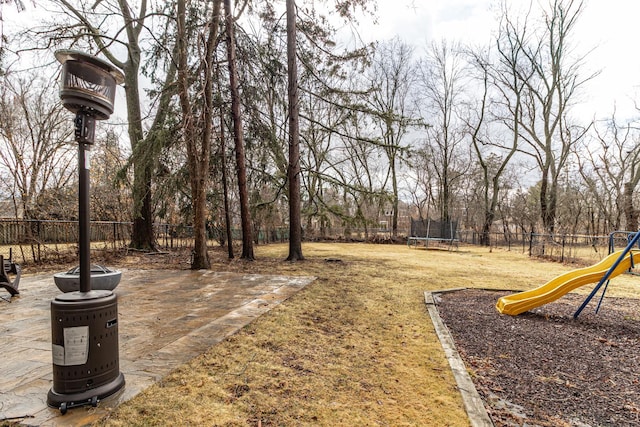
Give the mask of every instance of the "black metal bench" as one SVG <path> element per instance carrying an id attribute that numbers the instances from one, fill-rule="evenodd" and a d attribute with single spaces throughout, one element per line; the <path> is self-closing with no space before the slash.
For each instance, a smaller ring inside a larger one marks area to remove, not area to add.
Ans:
<path id="1" fill-rule="evenodd" d="M 9 292 L 11 296 L 14 296 L 20 294 L 18 289 L 21 275 L 21 269 L 19 265 L 12 261 L 12 252 L 10 249 L 10 254 L 8 259 L 5 259 L 3 255 L 0 255 L 0 287 L 4 288 Z M 15 275 L 12 281 L 9 276 L 9 275 Z"/>

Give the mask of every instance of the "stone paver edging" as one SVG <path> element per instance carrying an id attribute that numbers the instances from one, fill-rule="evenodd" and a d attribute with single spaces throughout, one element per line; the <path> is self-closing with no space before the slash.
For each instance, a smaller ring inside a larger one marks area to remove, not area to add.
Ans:
<path id="1" fill-rule="evenodd" d="M 493 427 L 494 425 L 489 416 L 480 397 L 456 348 L 452 336 L 440 317 L 433 294 L 456 291 L 461 289 L 450 289 L 441 291 L 425 291 L 425 303 L 434 327 L 450 365 L 463 401 L 464 406 L 473 427 Z"/>

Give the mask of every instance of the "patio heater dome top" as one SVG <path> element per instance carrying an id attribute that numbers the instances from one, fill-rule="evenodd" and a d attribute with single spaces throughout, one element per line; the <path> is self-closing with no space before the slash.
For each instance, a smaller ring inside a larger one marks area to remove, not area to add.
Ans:
<path id="1" fill-rule="evenodd" d="M 93 116 L 99 120 L 107 119 L 113 112 L 116 85 L 124 83 L 124 75 L 112 65 L 105 61 L 94 56 L 74 50 L 59 50 L 55 52 L 56 59 L 63 65 L 62 74 L 62 86 L 60 90 L 60 96 L 66 108 L 75 113 L 82 112 Z"/>
<path id="2" fill-rule="evenodd" d="M 102 69 L 106 72 L 112 75 L 118 85 L 124 83 L 124 75 L 110 63 L 95 56 L 87 54 L 83 52 L 75 50 L 71 50 L 61 49 L 63 50 L 58 50 L 54 53 L 57 60 L 62 64 L 69 60 L 81 61 L 85 61 L 94 65 Z"/>

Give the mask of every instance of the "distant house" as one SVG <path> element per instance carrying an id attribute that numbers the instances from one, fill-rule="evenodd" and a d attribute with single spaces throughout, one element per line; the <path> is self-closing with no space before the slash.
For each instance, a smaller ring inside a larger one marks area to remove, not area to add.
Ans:
<path id="1" fill-rule="evenodd" d="M 411 210 L 409 204 L 399 199 L 398 206 L 398 220 L 397 226 L 399 235 L 405 235 L 409 232 L 410 226 Z M 378 222 L 381 229 L 388 231 L 390 231 L 392 223 L 393 215 L 394 214 L 392 205 L 390 203 L 386 203 L 383 207 L 383 211 L 380 213 Z"/>

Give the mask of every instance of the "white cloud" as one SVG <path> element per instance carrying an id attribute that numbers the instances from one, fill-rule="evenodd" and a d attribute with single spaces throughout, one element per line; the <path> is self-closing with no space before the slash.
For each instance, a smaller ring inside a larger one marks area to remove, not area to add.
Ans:
<path id="1" fill-rule="evenodd" d="M 585 53 L 592 50 L 582 71 L 584 77 L 601 69 L 601 74 L 587 85 L 583 97 L 584 104 L 579 109 L 580 114 L 589 118 L 611 115 L 615 101 L 620 117 L 637 115 L 632 101 L 640 94 L 640 56 L 637 47 L 640 42 L 640 27 L 637 23 L 640 12 L 640 2 L 631 2 L 627 0 L 587 0 L 572 41 L 578 52 Z M 456 40 L 473 45 L 484 45 L 492 43 L 498 24 L 498 18 L 495 9 L 498 5 L 495 0 L 378 0 L 379 25 L 363 25 L 361 33 L 366 41 L 389 39 L 397 35 L 418 47 L 440 39 Z M 515 8 L 529 6 L 529 0 L 512 0 L 510 6 Z"/>
<path id="2" fill-rule="evenodd" d="M 418 46 L 445 38 L 449 40 L 459 40 L 467 42 L 479 40 L 489 41 L 493 23 L 489 6 L 490 0 L 434 0 L 430 1 L 412 0 L 378 0 L 378 6 L 379 24 L 374 26 L 367 26 L 363 31 L 364 37 L 368 40 L 382 40 L 391 38 L 397 35 Z"/>

